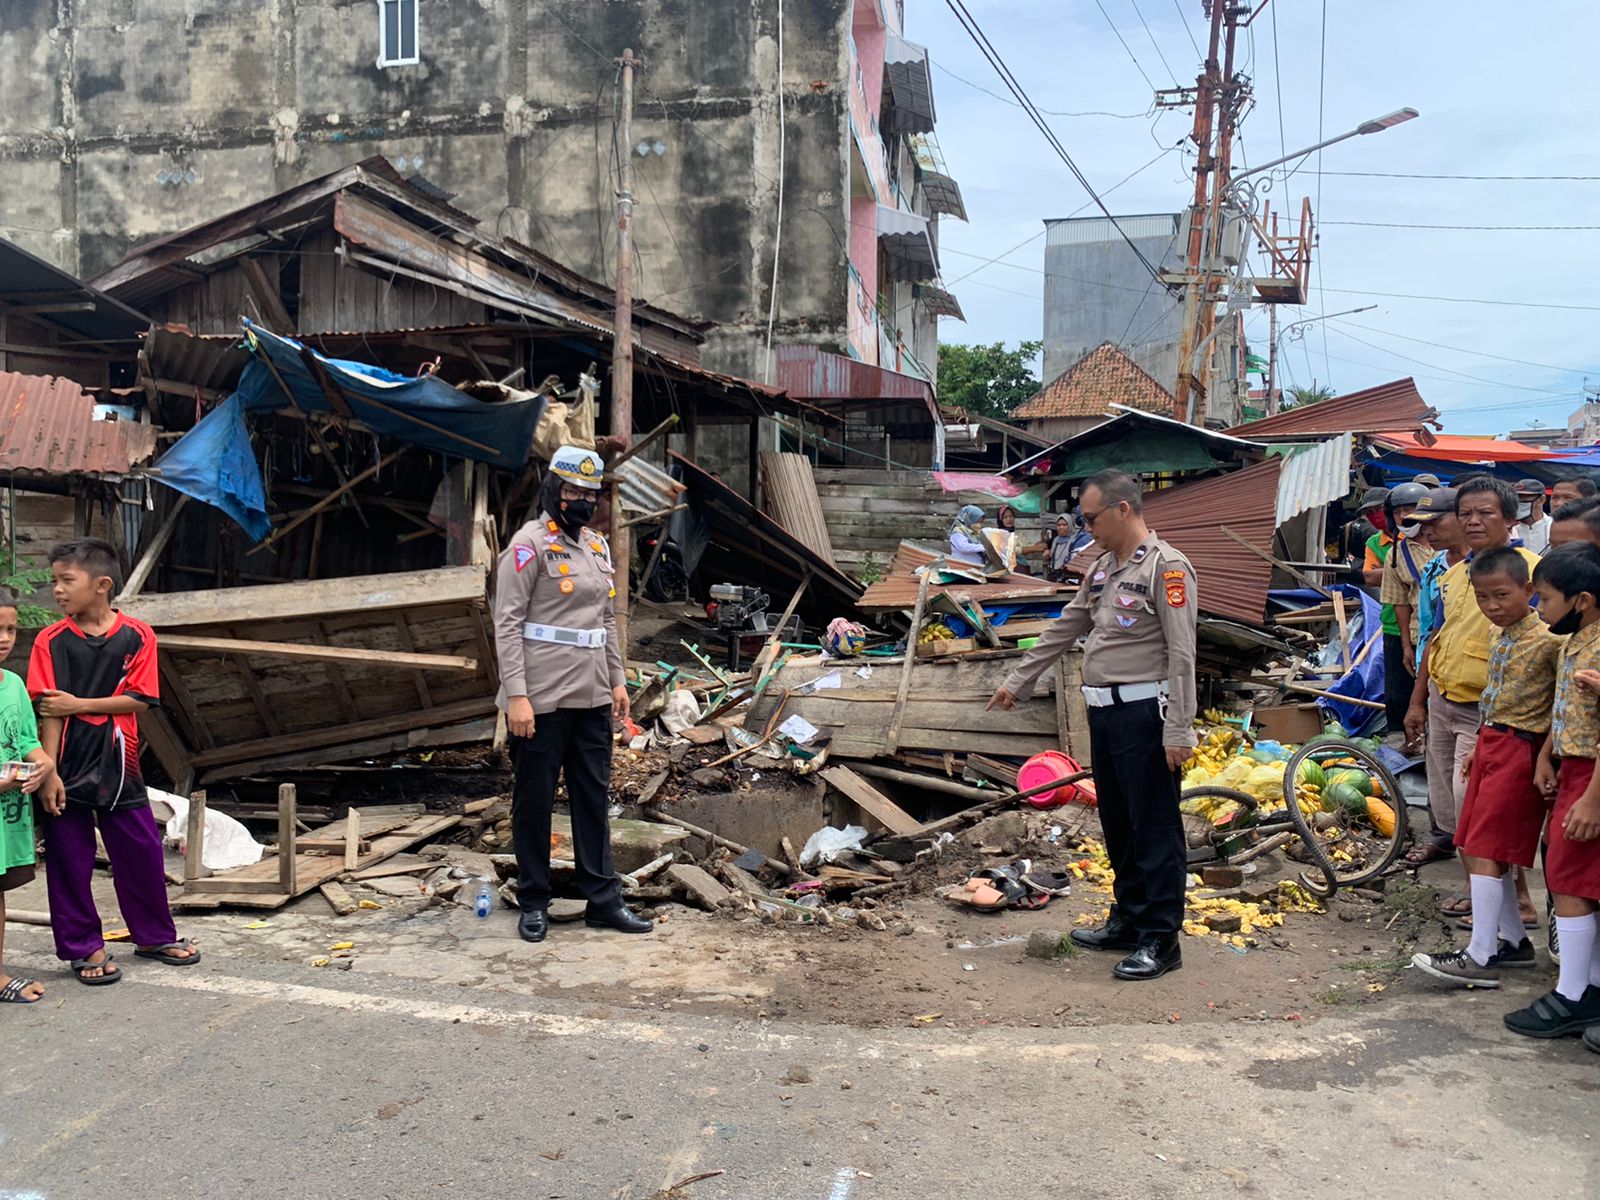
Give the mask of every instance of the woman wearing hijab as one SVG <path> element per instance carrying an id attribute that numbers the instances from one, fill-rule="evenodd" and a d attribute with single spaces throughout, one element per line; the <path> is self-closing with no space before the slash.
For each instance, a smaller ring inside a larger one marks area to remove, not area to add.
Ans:
<path id="1" fill-rule="evenodd" d="M 1073 525 L 1070 516 L 1063 514 L 1057 517 L 1054 535 L 1049 544 L 1049 553 L 1047 577 L 1054 582 L 1065 582 L 1067 569 L 1074 555 L 1073 551 L 1075 540 Z"/>
<path id="2" fill-rule="evenodd" d="M 959 509 L 949 535 L 950 558 L 954 561 L 982 567 L 986 565 L 986 558 L 981 540 L 984 514 L 977 505 L 965 505 Z"/>
<path id="3" fill-rule="evenodd" d="M 1044 542 L 1023 546 L 1020 541 L 1016 512 L 1010 505 L 1003 505 L 997 510 L 996 521 L 997 527 L 1004 532 L 1012 534 L 1016 547 L 1015 571 L 1024 574 L 1034 574 L 1025 556 L 1044 552 L 1048 548 Z"/>

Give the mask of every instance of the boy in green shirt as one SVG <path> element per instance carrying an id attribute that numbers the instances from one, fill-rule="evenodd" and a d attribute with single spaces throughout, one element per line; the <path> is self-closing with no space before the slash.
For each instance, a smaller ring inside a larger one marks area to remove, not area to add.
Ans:
<path id="1" fill-rule="evenodd" d="M 32 796 L 53 772 L 53 763 L 41 748 L 32 705 L 22 678 L 0 668 L 0 1003 L 35 1003 L 43 994 L 43 987 L 35 981 L 11 976 L 3 969 L 5 893 L 32 881 L 35 873 L 35 843 Z M 6 597 L 0 594 L 0 662 L 6 659 L 14 648 L 18 629 L 18 608 Z"/>

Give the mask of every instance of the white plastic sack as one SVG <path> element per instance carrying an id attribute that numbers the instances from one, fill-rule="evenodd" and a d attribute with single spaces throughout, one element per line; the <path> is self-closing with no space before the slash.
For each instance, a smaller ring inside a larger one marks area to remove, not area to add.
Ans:
<path id="1" fill-rule="evenodd" d="M 701 714 L 698 702 L 689 690 L 681 688 L 671 692 L 659 717 L 660 724 L 666 732 L 676 737 L 681 735 L 685 730 L 698 724 Z"/>
<path id="2" fill-rule="evenodd" d="M 861 849 L 868 832 L 863 826 L 849 825 L 842 829 L 824 827 L 809 837 L 800 854 L 800 863 L 806 867 L 821 862 L 834 862 L 842 853 Z"/>
<path id="3" fill-rule="evenodd" d="M 255 841 L 245 826 L 227 814 L 208 808 L 205 814 L 205 834 L 202 850 L 202 865 L 210 871 L 223 871 L 257 863 L 263 857 L 264 847 Z M 164 808 L 171 814 L 165 825 L 167 838 L 181 841 L 187 836 L 188 798 L 150 788 L 149 795 L 153 811 L 159 816 Z"/>

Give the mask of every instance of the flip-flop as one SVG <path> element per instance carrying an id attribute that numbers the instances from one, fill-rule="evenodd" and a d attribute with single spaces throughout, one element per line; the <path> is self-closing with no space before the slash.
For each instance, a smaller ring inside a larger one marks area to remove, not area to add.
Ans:
<path id="1" fill-rule="evenodd" d="M 1415 869 L 1433 862 L 1454 858 L 1456 853 L 1454 846 L 1447 848 L 1429 840 L 1416 847 L 1405 855 L 1401 861 L 1407 869 Z"/>
<path id="2" fill-rule="evenodd" d="M 176 957 L 166 952 L 176 949 L 193 949 L 189 938 L 182 938 L 177 941 L 154 947 L 138 949 L 134 951 L 135 956 L 159 961 L 166 965 L 178 967 L 187 967 L 200 963 L 201 955 L 198 950 L 186 957 Z"/>
<path id="3" fill-rule="evenodd" d="M 1027 911 L 1041 909 L 1047 906 L 1053 898 L 1051 894 L 1040 892 L 1032 892 L 1015 901 L 1011 906 L 1014 910 Z"/>
<path id="4" fill-rule="evenodd" d="M 120 981 L 122 977 L 121 969 L 113 966 L 114 956 L 107 953 L 100 962 L 95 962 L 88 958 L 72 959 L 69 965 L 80 983 L 90 987 L 111 985 Z M 84 976 L 83 971 L 93 968 L 104 968 L 104 973 L 98 976 Z"/>
<path id="5" fill-rule="evenodd" d="M 1458 918 L 1472 915 L 1471 898 L 1461 893 L 1450 897 L 1441 903 L 1440 910 L 1442 916 L 1449 918 Z"/>
<path id="6" fill-rule="evenodd" d="M 7 1003 L 30 1004 L 37 1003 L 42 997 L 27 998 L 22 995 L 27 988 L 37 985 L 35 980 L 13 977 L 0 991 L 0 1003 Z"/>

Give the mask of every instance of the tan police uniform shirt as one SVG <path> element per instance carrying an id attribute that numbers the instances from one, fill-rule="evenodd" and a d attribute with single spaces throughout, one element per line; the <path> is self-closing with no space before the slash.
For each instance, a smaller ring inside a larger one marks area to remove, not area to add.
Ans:
<path id="1" fill-rule="evenodd" d="M 1103 687 L 1119 684 L 1166 681 L 1169 691 L 1163 745 L 1178 747 L 1196 745 L 1192 724 L 1197 706 L 1195 671 L 1197 600 L 1193 570 L 1186 557 L 1150 533 L 1120 567 L 1111 552 L 1096 561 L 1073 600 L 1002 685 L 1019 699 L 1029 697 L 1036 679 L 1087 632 L 1088 636 L 1083 659 L 1083 680 L 1086 686 Z"/>
<path id="2" fill-rule="evenodd" d="M 494 596 L 494 622 L 501 686 L 498 702 L 503 709 L 508 697 L 527 696 L 536 715 L 563 708 L 592 708 L 611 704 L 613 688 L 626 684 L 621 654 L 616 638 L 614 570 L 607 538 L 585 527 L 576 538 L 567 536 L 546 512 L 519 529 L 499 559 Z M 524 626 L 529 623 L 587 630 L 605 629 L 606 646 L 593 648 L 525 639 Z"/>

